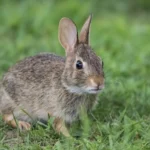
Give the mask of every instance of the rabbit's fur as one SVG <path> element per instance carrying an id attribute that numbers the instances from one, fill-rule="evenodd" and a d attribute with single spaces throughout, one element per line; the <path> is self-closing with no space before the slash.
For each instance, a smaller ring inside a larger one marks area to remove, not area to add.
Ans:
<path id="1" fill-rule="evenodd" d="M 61 124 L 60 127 L 62 126 L 62 122 L 70 123 L 78 117 L 82 106 L 88 111 L 94 106 L 97 101 L 96 98 L 98 93 L 104 86 L 104 75 L 102 65 L 102 61 L 93 51 L 89 45 L 89 31 L 91 19 L 90 15 L 82 28 L 79 38 L 78 38 L 75 24 L 71 20 L 67 18 L 61 19 L 59 26 L 59 38 L 60 42 L 66 51 L 66 58 L 61 57 L 53 54 L 41 54 L 31 57 L 29 57 L 13 66 L 4 76 L 2 81 L 0 84 L 0 111 L 4 117 L 4 119 L 7 123 L 13 120 L 12 114 L 18 120 L 29 122 L 39 119 L 47 120 L 49 114 L 57 119 L 59 118 L 63 122 L 56 120 L 56 131 L 58 122 Z M 77 69 L 76 66 L 77 60 L 80 60 L 83 64 L 83 69 Z M 65 135 L 64 131 L 60 131 Z"/>

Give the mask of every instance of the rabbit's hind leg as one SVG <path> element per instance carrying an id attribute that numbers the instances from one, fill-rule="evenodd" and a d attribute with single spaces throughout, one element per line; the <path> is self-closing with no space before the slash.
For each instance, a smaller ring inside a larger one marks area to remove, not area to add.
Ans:
<path id="1" fill-rule="evenodd" d="M 13 114 L 4 114 L 3 116 L 3 120 L 6 121 L 4 122 L 11 126 L 15 128 L 19 127 L 20 130 L 30 130 L 31 129 L 31 125 L 27 122 L 14 119 L 14 118 Z"/>

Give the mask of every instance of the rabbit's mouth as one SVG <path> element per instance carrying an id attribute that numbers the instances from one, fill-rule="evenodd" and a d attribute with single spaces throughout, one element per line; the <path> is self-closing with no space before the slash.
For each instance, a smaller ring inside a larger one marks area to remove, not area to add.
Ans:
<path id="1" fill-rule="evenodd" d="M 94 88 L 96 87 L 92 88 L 90 88 L 89 87 L 88 92 L 94 94 L 95 93 L 96 94 L 102 91 L 104 87 L 104 86 L 105 85 L 101 86 Z"/>
<path id="2" fill-rule="evenodd" d="M 92 89 L 89 91 L 101 91 L 101 89 Z"/>
<path id="3" fill-rule="evenodd" d="M 93 93 L 94 94 L 95 93 L 96 94 L 100 92 L 101 91 L 103 90 L 101 89 L 91 89 L 90 88 L 89 93 Z"/>

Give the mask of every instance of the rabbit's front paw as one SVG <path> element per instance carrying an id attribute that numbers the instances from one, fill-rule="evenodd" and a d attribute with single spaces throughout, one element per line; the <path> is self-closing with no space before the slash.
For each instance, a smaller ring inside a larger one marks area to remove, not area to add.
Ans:
<path id="1" fill-rule="evenodd" d="M 65 136 L 67 137 L 71 137 L 68 130 L 65 125 L 64 121 L 63 120 L 59 118 L 55 118 L 54 122 L 54 126 L 55 130 L 59 133 L 61 133 Z"/>

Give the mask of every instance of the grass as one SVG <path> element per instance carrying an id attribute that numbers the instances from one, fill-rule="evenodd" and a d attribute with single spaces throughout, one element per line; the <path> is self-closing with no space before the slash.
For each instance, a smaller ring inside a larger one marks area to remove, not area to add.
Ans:
<path id="1" fill-rule="evenodd" d="M 99 8 L 95 9 L 93 3 L 89 1 L 85 2 L 69 1 L 64 2 L 62 1 L 16 1 L 7 1 L 0 1 L 0 75 L 2 76 L 8 69 L 11 66 L 20 60 L 28 56 L 34 55 L 40 52 L 53 52 L 59 55 L 66 55 L 63 49 L 60 45 L 57 39 L 58 23 L 61 17 L 65 16 L 73 19 L 80 29 L 85 19 L 90 12 L 94 12 L 93 20 L 91 28 L 91 43 L 95 52 L 103 58 L 106 81 L 106 86 L 104 92 L 99 97 L 99 103 L 97 107 L 88 117 L 86 116 L 82 117 L 80 123 L 74 123 L 70 130 L 72 135 L 81 135 L 79 138 L 69 139 L 55 133 L 51 126 L 52 120 L 50 119 L 47 125 L 37 124 L 31 131 L 25 132 L 20 132 L 16 129 L 13 129 L 3 123 L 2 119 L 0 119 L 0 150 L 47 150 L 51 149 L 58 150 L 126 150 L 150 150 L 150 104 L 150 47 L 150 30 L 149 21 L 146 17 L 142 17 L 121 13 L 108 13 L 99 12 Z"/>

